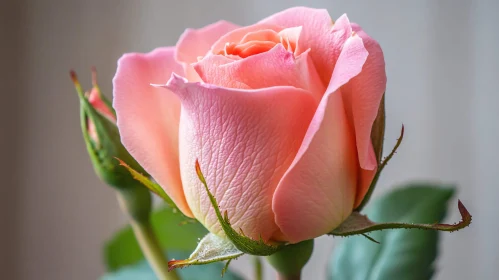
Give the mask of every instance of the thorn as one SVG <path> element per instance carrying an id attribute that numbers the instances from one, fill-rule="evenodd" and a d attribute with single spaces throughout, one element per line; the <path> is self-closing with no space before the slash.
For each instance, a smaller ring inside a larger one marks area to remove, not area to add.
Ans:
<path id="1" fill-rule="evenodd" d="M 363 236 L 369 240 L 375 243 L 380 244 L 381 244 L 381 243 L 377 241 L 373 238 L 364 233 L 362 233 Z"/>
<path id="2" fill-rule="evenodd" d="M 462 217 L 462 222 L 465 224 L 471 224 L 472 218 L 472 216 L 464 205 L 459 199 L 458 201 L 458 209 Z"/>

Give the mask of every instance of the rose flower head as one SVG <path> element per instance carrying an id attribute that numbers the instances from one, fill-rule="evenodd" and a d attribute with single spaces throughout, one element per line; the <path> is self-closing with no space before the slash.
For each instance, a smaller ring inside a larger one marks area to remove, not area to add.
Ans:
<path id="1" fill-rule="evenodd" d="M 328 233 L 342 223 L 362 201 L 376 173 L 382 141 L 382 133 L 378 133 L 374 148 L 371 133 L 386 86 L 384 58 L 380 45 L 344 14 L 334 22 L 326 10 L 297 7 L 277 13 L 253 25 L 242 27 L 223 20 L 199 29 L 187 29 L 174 47 L 158 48 L 147 54 L 129 53 L 119 59 L 117 72 L 114 78 L 114 107 L 123 145 L 137 161 L 162 187 L 185 215 L 194 217 L 213 233 L 224 235 L 213 208 L 194 167 L 197 159 L 208 185 L 222 211 L 226 211 L 232 226 L 251 238 L 295 243 Z"/>

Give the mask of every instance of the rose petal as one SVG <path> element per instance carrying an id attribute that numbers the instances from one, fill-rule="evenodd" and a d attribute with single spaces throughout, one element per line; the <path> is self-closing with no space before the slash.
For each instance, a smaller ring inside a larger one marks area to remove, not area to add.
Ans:
<path id="1" fill-rule="evenodd" d="M 246 35 L 245 33 L 244 37 L 238 42 L 242 44 L 252 41 L 266 41 L 279 42 L 279 33 L 271 29 L 263 29 L 255 31 L 249 32 Z"/>
<path id="2" fill-rule="evenodd" d="M 228 216 L 235 229 L 242 229 L 245 234 L 254 239 L 262 238 L 267 240 L 280 235 L 279 229 L 275 223 L 271 204 L 275 188 L 296 154 L 316 107 L 314 100 L 308 92 L 292 87 L 277 87 L 253 90 L 228 89 L 202 83 L 190 83 L 175 75 L 165 87 L 176 93 L 181 98 L 182 110 L 180 125 L 180 155 L 182 179 L 188 203 L 197 219 L 201 221 L 212 232 L 221 234 L 221 229 L 207 195 L 197 176 L 194 167 L 198 158 L 209 187 L 216 197 L 222 211 L 228 211 Z"/>
<path id="3" fill-rule="evenodd" d="M 91 105 L 101 114 L 107 118 L 114 123 L 116 122 L 116 118 L 109 108 L 101 98 L 98 89 L 94 88 L 92 88 L 88 95 L 88 100 Z"/>
<path id="4" fill-rule="evenodd" d="M 302 28 L 301 26 L 297 27 L 292 27 L 284 29 L 277 34 L 281 37 L 281 41 L 287 50 L 294 53 L 295 57 L 299 55 L 296 50 L 296 48 L 298 45 L 301 32 Z"/>
<path id="5" fill-rule="evenodd" d="M 235 61 L 219 55 L 209 55 L 199 62 L 193 65 L 202 80 L 208 83 L 228 88 L 257 89 L 278 86 L 291 86 L 309 91 L 313 94 L 318 103 L 325 89 L 319 79 L 319 77 L 309 58 L 309 52 L 304 53 L 295 59 L 293 54 L 285 49 L 282 44 L 278 44 L 269 51 L 251 56 L 241 60 Z"/>
<path id="6" fill-rule="evenodd" d="M 261 24 L 268 24 L 280 26 L 287 28 L 292 27 L 302 26 L 300 37 L 296 51 L 299 54 L 311 48 L 311 58 L 321 78 L 322 82 L 326 85 L 329 83 L 337 58 L 340 53 L 346 39 L 351 36 L 351 30 L 350 23 L 346 15 L 342 15 L 334 24 L 327 10 L 302 7 L 294 7 L 275 14 L 259 22 Z"/>
<path id="7" fill-rule="evenodd" d="M 147 54 L 134 53 L 126 54 L 120 58 L 116 75 L 113 80 L 114 94 L 113 106 L 117 114 L 117 123 L 121 136 L 122 142 L 129 152 L 164 189 L 184 214 L 192 216 L 191 210 L 186 202 L 180 178 L 180 173 L 178 153 L 178 129 L 180 113 L 180 103 L 177 97 L 169 91 L 152 87 L 150 83 L 164 83 L 174 71 L 178 73 L 183 73 L 182 67 L 174 60 L 175 47 L 157 49 Z"/>
<path id="8" fill-rule="evenodd" d="M 238 43 L 244 40 L 246 35 L 253 33 L 258 33 L 258 31 L 269 30 L 273 30 L 271 31 L 278 32 L 284 28 L 275 25 L 265 24 L 256 24 L 254 25 L 246 26 L 233 30 L 222 36 L 212 45 L 211 49 L 211 53 L 216 54 L 223 50 L 227 43 Z"/>
<path id="9" fill-rule="evenodd" d="M 359 205 L 367 191 L 376 172 L 377 162 L 376 158 L 370 137 L 373 123 L 376 118 L 381 100 L 386 88 L 386 78 L 384 57 L 381 48 L 377 42 L 370 37 L 356 24 L 352 24 L 352 28 L 356 34 L 362 38 L 365 47 L 369 53 L 367 60 L 364 65 L 361 73 L 355 77 L 346 85 L 342 89 L 344 99 L 345 109 L 350 122 L 355 128 L 355 134 L 360 165 L 363 169 L 355 206 Z"/>
<path id="10" fill-rule="evenodd" d="M 184 68 L 187 78 L 191 81 L 199 81 L 199 78 L 190 65 L 190 64 L 198 61 L 198 57 L 206 55 L 210 50 L 213 44 L 222 36 L 228 32 L 238 28 L 239 26 L 226 21 L 219 21 L 199 29 L 186 29 L 177 43 L 176 48 L 177 49 L 176 56 L 177 61 L 181 62 Z"/>
<path id="11" fill-rule="evenodd" d="M 322 235 L 330 231 L 340 224 L 352 211 L 356 193 L 357 180 L 359 173 L 354 134 L 349 125 L 343 105 L 341 87 L 360 73 L 368 55 L 360 37 L 355 35 L 346 41 L 337 62 L 330 83 L 309 127 L 299 151 L 292 164 L 277 187 L 273 200 L 273 208 L 278 225 L 288 241 L 297 242 Z"/>

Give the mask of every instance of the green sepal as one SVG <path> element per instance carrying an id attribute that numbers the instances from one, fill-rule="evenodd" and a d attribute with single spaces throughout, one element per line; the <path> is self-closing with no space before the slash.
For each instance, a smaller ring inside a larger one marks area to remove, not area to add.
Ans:
<path id="1" fill-rule="evenodd" d="M 192 265 L 201 265 L 228 260 L 222 272 L 222 276 L 226 272 L 229 264 L 232 259 L 235 259 L 245 254 L 238 249 L 237 249 L 233 243 L 229 240 L 209 232 L 199 243 L 197 247 L 187 260 L 173 260 L 168 262 L 169 271 L 176 268 L 181 268 Z"/>
<path id="2" fill-rule="evenodd" d="M 373 123 L 370 136 L 373 148 L 376 158 L 378 164 L 380 164 L 382 160 L 383 148 L 384 143 L 385 123 L 385 94 L 384 92 L 378 108 L 378 112 L 376 118 Z"/>
<path id="3" fill-rule="evenodd" d="M 142 174 L 131 167 L 121 159 L 117 158 L 119 164 L 125 168 L 131 174 L 133 178 L 139 182 L 148 189 L 163 199 L 166 204 L 176 212 L 181 212 L 173 201 L 166 193 L 161 186 L 153 181 L 148 177 Z"/>
<path id="4" fill-rule="evenodd" d="M 198 266 L 193 266 L 186 269 L 177 270 L 178 277 L 183 280 L 203 280 L 207 279 L 212 280 L 216 279 L 233 280 L 243 280 L 245 279 L 235 272 L 230 270 L 226 271 L 222 279 L 219 272 L 224 268 L 224 263 L 213 263 L 208 265 Z M 152 269 L 146 260 L 142 260 L 129 266 L 120 267 L 117 271 L 110 271 L 100 278 L 100 280 L 158 280 L 158 277 L 154 273 Z M 189 255 L 184 252 L 186 251 L 178 250 L 168 250 L 168 256 L 180 259 L 187 258 Z"/>
<path id="5" fill-rule="evenodd" d="M 359 206 L 354 210 L 360 212 L 365 206 L 370 199 L 375 188 L 378 180 L 384 168 L 394 155 L 402 142 L 404 134 L 404 127 L 402 124 L 400 135 L 394 147 L 391 152 L 384 160 L 379 163 L 378 169 L 371 183 L 367 192 Z M 382 147 L 378 154 L 381 158 L 382 149 Z M 383 99 L 383 109 L 384 107 L 384 97 Z M 383 132 L 384 130 L 384 124 L 383 126 Z M 383 116 L 384 118 L 384 113 Z M 384 131 L 383 134 L 384 136 Z"/>
<path id="6" fill-rule="evenodd" d="M 285 246 L 281 244 L 278 245 L 266 244 L 261 237 L 260 240 L 254 240 L 244 235 L 244 234 L 241 230 L 241 234 L 234 230 L 231 225 L 228 216 L 227 211 L 225 211 L 223 216 L 216 200 L 216 199 L 210 191 L 206 182 L 204 175 L 202 174 L 200 166 L 197 160 L 195 166 L 197 175 L 200 180 L 204 186 L 217 217 L 220 224 L 227 237 L 234 245 L 238 249 L 243 252 L 251 255 L 262 256 L 268 256 L 273 254 L 277 252 Z"/>
<path id="7" fill-rule="evenodd" d="M 454 224 L 427 224 L 405 223 L 396 222 L 390 223 L 376 223 L 370 220 L 367 216 L 363 215 L 358 212 L 353 212 L 341 225 L 328 234 L 336 236 L 364 235 L 370 232 L 388 229 L 421 229 L 453 232 L 464 228 L 470 225 L 472 220 L 472 217 L 462 202 L 458 200 L 458 208 L 461 215 L 461 221 Z"/>

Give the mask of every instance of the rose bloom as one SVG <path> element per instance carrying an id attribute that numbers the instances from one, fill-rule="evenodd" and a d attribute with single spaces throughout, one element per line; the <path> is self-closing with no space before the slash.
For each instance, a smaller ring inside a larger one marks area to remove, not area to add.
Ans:
<path id="1" fill-rule="evenodd" d="M 323 235 L 337 227 L 363 199 L 376 172 L 377 162 L 370 135 L 386 85 L 383 53 L 378 43 L 344 15 L 334 22 L 326 10 L 297 7 L 275 14 L 251 26 L 241 27 L 223 20 L 199 29 L 187 29 L 174 47 L 158 48 L 147 54 L 129 53 L 120 58 L 114 81 L 114 106 L 123 144 L 148 173 L 160 184 L 185 215 L 194 217 L 213 233 L 224 235 L 207 194 L 196 173 L 195 164 L 197 158 L 206 180 L 222 211 L 226 211 L 234 229 L 243 231 L 247 237 L 269 241 L 285 241 L 294 243 Z"/>

